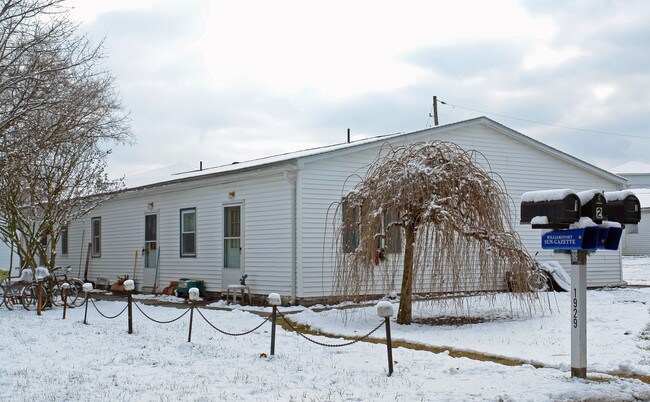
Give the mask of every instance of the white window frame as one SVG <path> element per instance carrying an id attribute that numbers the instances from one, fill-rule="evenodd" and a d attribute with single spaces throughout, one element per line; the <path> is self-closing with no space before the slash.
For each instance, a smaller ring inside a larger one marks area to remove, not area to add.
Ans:
<path id="1" fill-rule="evenodd" d="M 101 221 L 101 217 L 92 217 L 91 220 L 91 240 L 92 244 L 91 251 L 91 257 L 96 258 L 101 257 L 101 228 L 102 226 Z M 98 234 L 95 229 L 96 226 L 95 223 L 98 222 Z"/>
<path id="2" fill-rule="evenodd" d="M 180 257 L 197 257 L 197 216 L 196 207 L 191 208 L 185 208 L 180 210 Z M 185 243 L 184 239 L 186 234 L 193 234 L 194 242 L 194 252 L 192 253 L 185 252 Z M 184 223 L 184 216 L 190 213 L 194 215 L 194 231 L 186 231 Z"/>

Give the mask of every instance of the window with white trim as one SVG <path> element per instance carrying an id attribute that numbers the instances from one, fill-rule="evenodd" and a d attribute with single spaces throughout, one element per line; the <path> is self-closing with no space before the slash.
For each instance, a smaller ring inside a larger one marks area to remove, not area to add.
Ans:
<path id="1" fill-rule="evenodd" d="M 91 237 L 92 241 L 91 254 L 92 257 L 101 257 L 101 217 L 95 217 L 91 219 Z"/>
<path id="2" fill-rule="evenodd" d="M 180 243 L 181 257 L 196 257 L 196 208 L 180 209 Z"/>

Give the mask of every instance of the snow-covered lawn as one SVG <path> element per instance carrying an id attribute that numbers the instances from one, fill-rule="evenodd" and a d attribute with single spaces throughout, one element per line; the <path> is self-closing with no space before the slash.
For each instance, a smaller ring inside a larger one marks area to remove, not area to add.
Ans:
<path id="1" fill-rule="evenodd" d="M 467 300 L 474 315 L 489 319 L 482 323 L 462 325 L 391 325 L 393 339 L 449 348 L 452 352 L 435 353 L 398 347 L 393 350 L 394 374 L 388 378 L 386 345 L 360 342 L 348 347 L 330 348 L 316 345 L 277 326 L 276 356 L 269 356 L 271 324 L 267 322 L 251 334 L 239 337 L 226 336 L 214 330 L 197 313 L 194 317 L 192 342 L 187 342 L 189 314 L 172 323 L 163 325 L 149 321 L 134 307 L 134 334 L 128 335 L 126 313 L 113 321 L 102 317 L 90 306 L 88 326 L 83 324 L 83 309 L 68 310 L 68 319 L 61 320 L 61 309 L 46 311 L 39 317 L 31 311 L 0 309 L 0 327 L 3 335 L 0 353 L 0 400 L 65 400 L 69 401 L 104 400 L 280 400 L 284 401 L 369 400 L 542 400 L 593 399 L 650 400 L 650 385 L 635 379 L 625 379 L 603 373 L 650 375 L 650 288 L 637 287 L 588 291 L 588 381 L 570 379 L 569 297 L 567 293 L 555 293 L 541 300 L 552 308 L 529 316 L 500 298 L 495 308 L 479 299 Z M 328 333 L 353 336 L 362 336 L 381 322 L 374 306 L 342 310 L 292 309 L 291 319 Z M 202 310 L 211 323 L 228 332 L 242 332 L 258 326 L 264 319 L 250 310 Z M 543 366 L 538 369 L 529 364 L 514 366 L 453 357 L 453 350 L 471 350 L 485 354 L 509 357 Z M 650 258 L 625 258 L 624 279 L 634 284 L 649 280 Z M 170 320 L 181 315 L 184 309 L 137 304 L 151 317 L 160 320 Z M 115 315 L 124 308 L 125 302 L 100 301 L 96 304 L 105 315 Z M 430 306 L 416 304 L 416 315 L 431 315 Z M 311 337 L 325 343 L 343 343 L 343 339 Z M 438 315 L 454 316 L 457 312 L 451 308 L 446 311 L 437 310 Z M 384 338 L 385 332 L 382 327 L 374 336 Z"/>

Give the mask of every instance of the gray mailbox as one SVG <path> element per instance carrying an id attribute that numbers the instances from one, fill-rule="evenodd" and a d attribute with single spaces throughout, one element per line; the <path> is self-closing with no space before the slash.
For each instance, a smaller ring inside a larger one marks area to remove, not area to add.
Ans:
<path id="1" fill-rule="evenodd" d="M 533 228 L 558 228 L 567 227 L 580 219 L 580 198 L 573 190 L 565 189 L 560 189 L 556 190 L 548 190 L 527 192 L 522 195 L 521 208 L 520 223 L 524 224 L 529 223 L 533 223 Z M 530 222 L 536 217 L 547 217 L 547 224 L 541 224 Z"/>
<path id="2" fill-rule="evenodd" d="M 622 191 L 606 192 L 604 195 L 607 201 L 605 212 L 608 220 L 621 223 L 622 224 L 638 224 L 641 219 L 641 209 L 639 200 L 631 190 L 624 190 Z"/>
<path id="3" fill-rule="evenodd" d="M 580 198 L 581 203 L 580 216 L 589 218 L 594 222 L 599 224 L 606 220 L 606 216 L 605 215 L 607 202 L 602 191 L 593 189 L 595 190 L 589 190 L 577 193 Z"/>

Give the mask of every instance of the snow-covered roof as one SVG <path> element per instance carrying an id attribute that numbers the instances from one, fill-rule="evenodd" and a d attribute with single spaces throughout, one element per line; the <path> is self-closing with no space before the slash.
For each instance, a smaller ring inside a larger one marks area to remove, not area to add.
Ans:
<path id="1" fill-rule="evenodd" d="M 615 167 L 609 170 L 615 173 L 624 175 L 625 174 L 650 174 L 650 164 L 645 163 L 636 161 L 630 161 Z"/>
<path id="2" fill-rule="evenodd" d="M 126 188 L 132 188 L 139 187 L 159 182 L 170 180 L 171 177 L 181 172 L 186 172 L 195 168 L 190 165 L 181 163 L 174 164 L 124 177 L 124 178 Z"/>
<path id="3" fill-rule="evenodd" d="M 412 132 L 383 135 L 360 140 L 287 153 L 241 162 L 235 162 L 231 164 L 181 172 L 175 172 L 165 171 L 164 167 L 156 174 L 150 171 L 142 175 L 141 180 L 133 180 L 127 177 L 125 181 L 127 189 L 133 189 L 145 187 L 163 185 L 178 181 L 190 180 L 196 178 L 248 171 L 300 159 L 338 152 L 345 152 L 350 149 L 379 143 L 404 136 L 421 134 L 425 132 L 432 133 L 478 125 L 484 125 L 527 144 L 607 179 L 624 185 L 625 179 L 556 149 L 518 132 L 486 117 L 479 117 L 472 119 Z"/>

